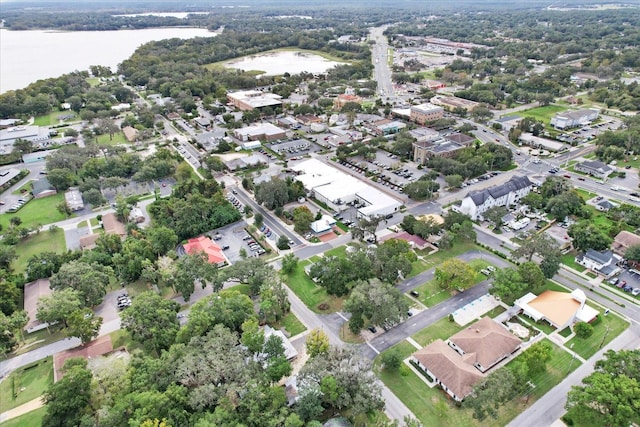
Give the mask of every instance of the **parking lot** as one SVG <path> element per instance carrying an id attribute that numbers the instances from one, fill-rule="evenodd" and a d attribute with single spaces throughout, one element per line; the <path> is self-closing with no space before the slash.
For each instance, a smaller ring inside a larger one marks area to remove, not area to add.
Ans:
<path id="1" fill-rule="evenodd" d="M 608 285 L 614 286 L 620 290 L 636 297 L 636 298 L 640 298 L 640 271 L 628 268 L 624 268 L 618 276 L 614 278 L 607 281 Z"/>
<path id="2" fill-rule="evenodd" d="M 218 245 L 224 250 L 225 255 L 230 263 L 232 264 L 241 260 L 242 256 L 240 254 L 242 249 L 250 256 L 258 251 L 253 251 L 249 242 L 251 239 L 245 228 L 248 224 L 243 220 L 209 232 L 206 234 Z"/>

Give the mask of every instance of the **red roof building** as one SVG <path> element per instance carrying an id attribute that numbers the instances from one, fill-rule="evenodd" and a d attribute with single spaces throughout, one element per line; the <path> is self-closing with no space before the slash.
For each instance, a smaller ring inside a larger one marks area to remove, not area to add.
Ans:
<path id="1" fill-rule="evenodd" d="M 226 264 L 226 259 L 224 256 L 222 249 L 209 238 L 205 236 L 200 236 L 200 237 L 189 239 L 187 243 L 183 245 L 185 252 L 191 255 L 194 254 L 204 252 L 208 257 L 208 262 L 220 266 Z"/>

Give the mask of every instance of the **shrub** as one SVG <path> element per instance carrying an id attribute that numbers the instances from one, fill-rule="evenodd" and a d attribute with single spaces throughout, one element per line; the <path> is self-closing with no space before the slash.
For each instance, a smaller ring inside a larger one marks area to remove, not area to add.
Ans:
<path id="1" fill-rule="evenodd" d="M 574 325 L 574 330 L 577 336 L 584 339 L 588 338 L 593 334 L 594 330 L 593 326 L 591 324 L 584 322 L 579 322 Z"/>

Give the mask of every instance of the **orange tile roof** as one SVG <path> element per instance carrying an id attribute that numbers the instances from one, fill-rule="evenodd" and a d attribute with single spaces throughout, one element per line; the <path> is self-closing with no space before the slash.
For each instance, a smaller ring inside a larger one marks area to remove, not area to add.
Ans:
<path id="1" fill-rule="evenodd" d="M 203 252 L 208 256 L 209 263 L 218 264 L 226 261 L 221 248 L 209 238 L 205 236 L 200 236 L 200 237 L 189 239 L 187 244 L 183 245 L 186 253 L 193 254 Z"/>
<path id="2" fill-rule="evenodd" d="M 542 293 L 527 304 L 536 310 L 553 323 L 557 325 L 565 325 L 576 313 L 579 309 L 581 304 L 570 293 L 547 290 Z"/>

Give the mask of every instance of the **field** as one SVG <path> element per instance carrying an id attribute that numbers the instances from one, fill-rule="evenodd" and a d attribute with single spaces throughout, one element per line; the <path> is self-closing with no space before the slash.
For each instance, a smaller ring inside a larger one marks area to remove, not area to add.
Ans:
<path id="1" fill-rule="evenodd" d="M 66 250 L 66 244 L 63 230 L 57 230 L 55 231 L 43 231 L 37 234 L 33 234 L 24 240 L 20 241 L 16 246 L 16 253 L 18 256 L 13 263 L 13 267 L 17 274 L 25 271 L 26 266 L 28 259 L 35 255 L 46 251 L 63 254 Z"/>
<path id="2" fill-rule="evenodd" d="M 553 105 L 549 105 L 545 106 L 539 107 L 519 112 L 519 115 L 523 117 L 532 117 L 538 120 L 543 121 L 547 125 L 549 125 L 551 119 L 555 114 L 566 110 L 567 108 L 561 106 Z"/>
<path id="3" fill-rule="evenodd" d="M 104 134 L 97 137 L 97 142 L 101 145 L 109 145 L 128 144 L 127 140 L 122 132 L 118 132 L 114 134 L 112 138 L 108 134 Z"/>
<path id="4" fill-rule="evenodd" d="M 41 226 L 66 219 L 65 215 L 59 212 L 56 207 L 59 204 L 64 200 L 64 194 L 60 193 L 55 195 L 38 199 L 34 199 L 25 204 L 17 213 L 7 213 L 0 215 L 0 225 L 4 229 L 8 228 L 12 217 L 19 217 L 22 221 L 21 226 L 29 228 L 33 228 L 39 225 Z"/>
<path id="5" fill-rule="evenodd" d="M 425 426 L 457 427 L 462 426 L 504 426 L 558 383 L 571 371 L 575 370 L 581 364 L 577 359 L 572 360 L 571 355 L 556 345 L 551 343 L 553 349 L 551 359 L 547 365 L 547 372 L 530 379 L 535 386 L 528 399 L 518 398 L 509 402 L 499 410 L 497 419 L 488 418 L 481 422 L 473 418 L 471 409 L 461 409 L 451 403 L 451 399 L 442 391 L 435 388 L 429 388 L 423 380 L 417 374 L 403 366 L 400 370 L 395 372 L 381 369 L 380 363 L 381 355 L 377 358 L 374 366 L 375 372 L 381 379 L 415 415 Z M 405 341 L 393 347 L 405 358 L 417 350 Z"/>
<path id="6" fill-rule="evenodd" d="M 294 293 L 313 311 L 317 313 L 334 313 L 342 308 L 343 299 L 328 295 L 325 289 L 317 285 L 309 278 L 304 269 L 304 267 L 310 263 L 307 261 L 301 261 L 293 272 L 285 276 L 285 281 Z M 322 310 L 317 307 L 321 304 L 325 304 L 329 307 L 325 310 Z"/>
<path id="7" fill-rule="evenodd" d="M 16 407 L 28 402 L 42 395 L 49 385 L 53 384 L 53 361 L 52 357 L 48 357 L 32 364 L 16 370 L 11 373 L 7 378 L 0 383 L 0 413 Z"/>
<path id="8" fill-rule="evenodd" d="M 62 123 L 59 119 L 60 116 L 65 116 L 72 115 L 76 116 L 76 113 L 69 111 L 54 111 L 46 115 L 39 116 L 34 119 L 34 125 L 39 126 L 51 126 L 58 125 Z M 65 122 L 69 122 L 66 119 Z"/>

